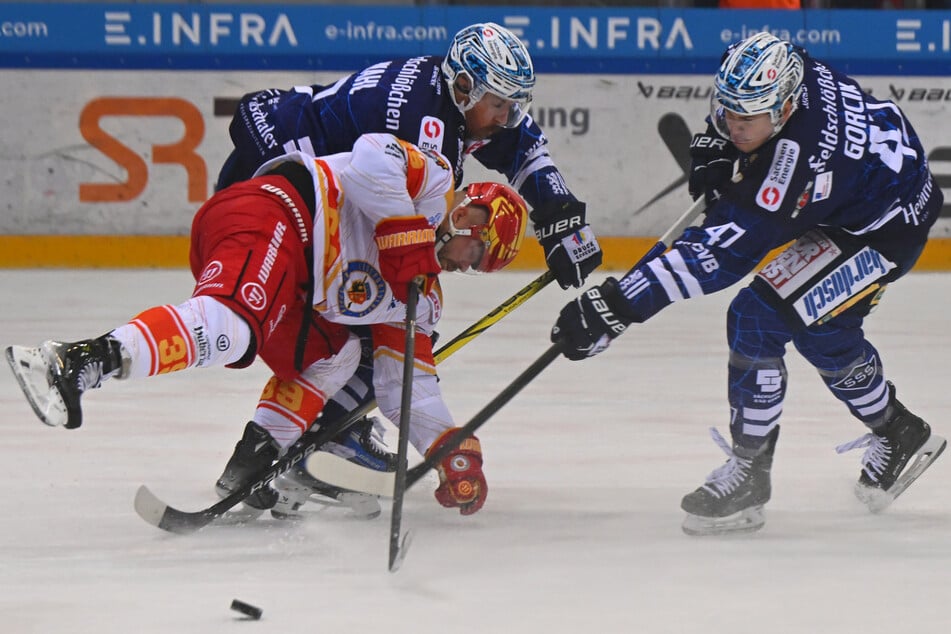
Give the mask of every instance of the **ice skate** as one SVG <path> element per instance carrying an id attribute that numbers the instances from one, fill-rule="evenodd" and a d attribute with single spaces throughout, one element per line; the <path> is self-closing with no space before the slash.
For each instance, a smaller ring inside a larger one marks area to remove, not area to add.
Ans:
<path id="1" fill-rule="evenodd" d="M 242 439 L 236 444 L 234 452 L 216 483 L 215 489 L 220 498 L 225 498 L 251 478 L 256 476 L 272 464 L 279 456 L 281 450 L 267 431 L 252 421 L 246 425 Z M 244 500 L 245 507 L 250 509 L 249 514 L 257 514 L 274 506 L 278 498 L 278 493 L 268 485 L 253 493 Z"/>
<path id="2" fill-rule="evenodd" d="M 766 523 L 763 506 L 771 497 L 770 471 L 779 430 L 778 425 L 766 438 L 765 444 L 759 450 L 750 450 L 739 446 L 731 447 L 715 428 L 711 428 L 711 437 L 728 456 L 728 461 L 709 475 L 703 485 L 682 499 L 681 506 L 688 514 L 681 527 L 686 534 L 696 536 L 714 535 L 757 531 Z"/>
<path id="3" fill-rule="evenodd" d="M 308 514 L 300 509 L 305 503 L 310 502 L 321 506 L 320 510 L 332 507 L 348 508 L 356 518 L 363 519 L 371 519 L 380 515 L 381 507 L 377 497 L 363 493 L 346 490 L 321 481 L 309 474 L 301 464 L 297 464 L 275 480 L 274 485 L 279 495 L 277 502 L 271 512 L 273 516 L 279 519 L 291 519 L 303 517 Z"/>
<path id="4" fill-rule="evenodd" d="M 381 421 L 375 417 L 365 416 L 355 422 L 332 440 L 321 447 L 319 451 L 324 451 L 345 459 L 349 462 L 377 471 L 392 472 L 396 470 L 396 454 L 388 452 L 382 442 L 383 434 L 383 426 Z"/>
<path id="5" fill-rule="evenodd" d="M 52 426 L 63 426 L 70 429 L 77 428 L 82 425 L 81 395 L 87 390 L 99 387 L 103 379 L 120 374 L 122 366 L 121 346 L 115 339 L 105 336 L 100 338 L 70 343 L 47 341 L 37 348 L 11 346 L 6 349 L 6 358 L 23 392 L 34 411 L 43 423 Z"/>
<path id="6" fill-rule="evenodd" d="M 835 449 L 840 453 L 859 448 L 866 447 L 862 460 L 863 465 L 855 490 L 856 497 L 867 506 L 871 512 L 876 513 L 885 509 L 915 481 L 939 456 L 946 447 L 946 439 L 931 433 L 930 426 L 923 420 L 906 409 L 896 398 L 894 385 L 889 382 L 891 416 L 882 426 L 851 442 L 839 446 Z"/>

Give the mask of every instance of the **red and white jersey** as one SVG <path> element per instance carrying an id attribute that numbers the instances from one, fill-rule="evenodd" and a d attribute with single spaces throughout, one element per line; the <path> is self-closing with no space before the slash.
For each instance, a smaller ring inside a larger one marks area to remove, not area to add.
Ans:
<path id="1" fill-rule="evenodd" d="M 395 423 L 399 418 L 406 305 L 396 299 L 380 273 L 379 252 L 374 237 L 377 224 L 388 217 L 424 216 L 435 230 L 450 210 L 455 190 L 452 171 L 442 156 L 386 134 L 368 134 L 359 138 L 350 152 L 316 158 L 296 151 L 264 164 L 258 171 L 259 175 L 288 160 L 303 164 L 310 171 L 315 185 L 314 252 L 314 309 L 330 322 L 373 326 L 374 352 L 374 384 L 381 411 Z M 422 453 L 442 431 L 454 425 L 439 391 L 430 338 L 416 335 L 411 442 Z M 437 281 L 429 294 L 419 299 L 416 324 L 419 331 L 431 336 L 442 312 L 441 291 Z"/>
<path id="2" fill-rule="evenodd" d="M 295 151 L 265 164 L 257 172 L 261 174 L 288 160 L 299 162 L 308 168 L 315 183 L 314 306 L 328 321 L 353 325 L 404 322 L 406 305 L 396 300 L 380 273 L 379 252 L 374 237 L 377 224 L 384 219 L 405 216 L 424 216 L 435 230 L 450 209 L 454 192 L 452 171 L 441 155 L 417 147 L 388 134 L 377 133 L 361 136 L 355 144 L 352 151 L 318 158 Z M 424 332 L 431 333 L 441 310 L 440 293 L 436 284 L 432 292 L 420 301 L 417 324 Z"/>

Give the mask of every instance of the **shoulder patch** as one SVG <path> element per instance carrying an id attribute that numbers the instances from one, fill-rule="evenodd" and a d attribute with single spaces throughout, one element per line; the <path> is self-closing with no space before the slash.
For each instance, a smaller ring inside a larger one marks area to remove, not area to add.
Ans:
<path id="1" fill-rule="evenodd" d="M 443 121 L 438 118 L 431 116 L 424 116 L 421 121 L 417 146 L 424 150 L 431 150 L 437 152 L 441 152 L 444 139 L 445 125 Z"/>

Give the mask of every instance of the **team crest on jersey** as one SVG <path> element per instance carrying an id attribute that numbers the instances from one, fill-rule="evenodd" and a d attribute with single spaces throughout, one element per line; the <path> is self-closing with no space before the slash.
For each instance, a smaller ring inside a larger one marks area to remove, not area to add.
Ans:
<path id="1" fill-rule="evenodd" d="M 353 304 L 365 304 L 369 296 L 366 282 L 362 280 L 355 280 L 346 291 L 348 303 Z"/>
<path id="2" fill-rule="evenodd" d="M 349 263 L 342 275 L 343 279 L 338 291 L 338 307 L 340 315 L 359 318 L 364 317 L 379 306 L 385 294 L 386 288 L 385 283 L 380 273 L 367 262 L 357 261 Z"/>
<path id="3" fill-rule="evenodd" d="M 757 204 L 762 208 L 771 212 L 777 211 L 782 204 L 793 176 L 800 152 L 800 144 L 788 139 L 781 139 L 777 144 L 773 157 L 773 161 L 768 171 L 767 176 L 761 185 L 756 197 Z"/>

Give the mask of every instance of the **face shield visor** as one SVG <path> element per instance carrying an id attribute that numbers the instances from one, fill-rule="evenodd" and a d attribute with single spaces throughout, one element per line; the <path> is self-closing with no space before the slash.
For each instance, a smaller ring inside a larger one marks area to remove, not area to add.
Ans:
<path id="1" fill-rule="evenodd" d="M 485 98 L 492 100 L 499 100 L 498 104 L 489 103 L 487 107 L 491 109 L 497 108 L 506 110 L 506 117 L 502 127 L 507 128 L 514 128 L 519 127 L 527 115 L 532 103 L 532 93 L 528 91 L 523 91 L 511 96 L 506 96 L 490 89 L 486 84 L 475 81 L 468 73 L 464 73 L 473 87 L 468 93 L 469 99 L 468 110 Z"/>

